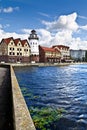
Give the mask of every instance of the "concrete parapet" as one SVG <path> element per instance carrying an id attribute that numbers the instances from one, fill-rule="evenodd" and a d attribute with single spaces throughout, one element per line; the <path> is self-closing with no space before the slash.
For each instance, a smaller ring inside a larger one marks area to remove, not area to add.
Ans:
<path id="1" fill-rule="evenodd" d="M 13 119 L 14 117 L 14 122 L 15 130 L 36 130 L 31 117 L 28 109 L 23 96 L 22 94 L 18 83 L 13 69 L 11 65 L 10 67 L 11 73 L 11 80 L 12 88 L 13 102 L 13 107 L 14 115 Z"/>

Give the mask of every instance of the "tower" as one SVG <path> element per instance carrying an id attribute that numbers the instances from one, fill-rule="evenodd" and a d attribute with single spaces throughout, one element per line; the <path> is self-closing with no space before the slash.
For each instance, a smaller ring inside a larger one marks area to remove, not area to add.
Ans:
<path id="1" fill-rule="evenodd" d="M 31 54 L 30 59 L 31 57 L 31 62 L 35 62 L 33 63 L 38 62 L 39 62 L 39 44 L 38 43 L 39 39 L 37 35 L 35 30 L 32 30 L 30 35 L 28 39 L 29 39 L 29 42 L 31 50 Z"/>

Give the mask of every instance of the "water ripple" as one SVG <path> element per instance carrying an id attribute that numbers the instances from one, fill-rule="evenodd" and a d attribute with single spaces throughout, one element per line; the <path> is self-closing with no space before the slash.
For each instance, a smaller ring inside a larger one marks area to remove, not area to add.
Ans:
<path id="1" fill-rule="evenodd" d="M 57 130 L 87 130 L 87 65 L 83 64 L 85 65 L 75 65 L 60 67 L 26 67 L 22 69 L 20 68 L 15 68 L 15 72 L 19 81 L 20 87 L 26 87 L 29 94 L 31 91 L 34 96 L 37 95 L 38 98 L 30 100 L 32 99 L 30 98 L 29 100 L 29 97 L 25 97 L 25 99 L 28 105 L 29 106 L 33 105 L 38 106 L 49 106 L 59 108 L 63 108 L 67 111 L 63 119 L 60 120 L 59 123 L 62 124 L 62 127 L 57 126 L 60 128 Z M 63 124 L 62 122 L 63 120 Z"/>

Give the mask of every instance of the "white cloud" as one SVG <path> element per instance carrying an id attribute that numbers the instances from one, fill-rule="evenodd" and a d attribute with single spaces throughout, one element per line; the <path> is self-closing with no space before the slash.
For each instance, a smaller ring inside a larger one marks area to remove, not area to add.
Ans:
<path id="1" fill-rule="evenodd" d="M 13 13 L 11 12 L 15 11 L 19 10 L 19 7 L 8 7 L 6 8 L 0 8 L 0 12 L 7 13 Z"/>
<path id="2" fill-rule="evenodd" d="M 10 33 L 11 32 L 5 32 L 4 30 L 0 29 L 0 42 L 3 38 L 14 37 L 15 38 L 28 39 L 29 34 L 18 34 L 14 32 Z"/>
<path id="3" fill-rule="evenodd" d="M 69 15 L 64 15 L 60 16 L 57 20 L 52 22 L 42 21 L 43 24 L 47 26 L 45 27 L 49 30 L 53 30 L 66 29 L 73 31 L 76 31 L 78 28 L 78 24 L 76 23 L 77 13 L 73 13 Z"/>
<path id="4" fill-rule="evenodd" d="M 86 19 L 87 21 L 87 17 L 79 15 L 77 16 L 82 19 Z"/>
<path id="5" fill-rule="evenodd" d="M 2 29 L 2 25 L 0 23 L 0 29 Z"/>
<path id="6" fill-rule="evenodd" d="M 49 32 L 51 31 L 50 37 L 48 38 L 50 38 L 49 41 L 50 41 L 48 45 L 50 46 L 55 45 L 61 44 L 69 46 L 72 49 L 87 49 L 87 37 L 83 38 L 86 40 L 83 40 L 79 37 L 74 37 L 74 33 L 77 34 L 78 34 L 78 32 L 79 30 L 82 34 L 82 30 L 87 30 L 87 25 L 82 26 L 78 25 L 77 21 L 76 20 L 78 16 L 76 12 L 68 15 L 62 15 L 56 20 L 51 22 L 43 21 L 42 22 L 45 26 L 46 24 L 46 28 Z M 46 45 L 46 41 L 44 39 L 45 44 L 43 45 Z M 56 32 L 55 34 L 54 32 L 55 30 Z M 52 34 L 53 33 L 53 36 Z"/>
<path id="7" fill-rule="evenodd" d="M 13 8 L 11 7 L 7 7 L 9 8 L 4 8 L 3 11 L 5 13 L 9 13 L 13 12 Z"/>
<path id="8" fill-rule="evenodd" d="M 79 26 L 80 29 L 87 30 L 87 25 L 83 26 Z"/>
<path id="9" fill-rule="evenodd" d="M 87 40 L 81 40 L 81 38 L 77 37 L 79 38 L 72 38 L 71 45 L 69 46 L 73 49 L 78 49 L 76 50 L 80 49 L 87 50 Z"/>
<path id="10" fill-rule="evenodd" d="M 52 38 L 52 34 L 48 31 L 44 29 L 38 29 L 36 30 L 39 35 L 40 44 L 44 46 L 50 46 L 50 45 Z"/>
<path id="11" fill-rule="evenodd" d="M 47 17 L 49 18 L 51 16 L 46 13 L 40 12 L 37 14 L 41 14 L 39 15 Z"/>
<path id="12" fill-rule="evenodd" d="M 21 31 L 26 34 L 30 34 L 30 33 L 32 29 L 22 29 Z"/>
<path id="13" fill-rule="evenodd" d="M 7 28 L 10 27 L 10 24 L 7 24 L 3 26 L 3 28 Z"/>
<path id="14" fill-rule="evenodd" d="M 36 31 L 39 37 L 39 41 L 41 45 L 45 46 L 49 46 L 52 39 L 52 34 L 48 31 L 45 29 L 36 29 Z M 29 37 L 29 33 L 30 34 L 32 29 L 22 29 L 22 32 L 28 36 L 27 39 Z"/>
<path id="15" fill-rule="evenodd" d="M 51 46 L 60 44 L 68 46 L 72 49 L 87 49 L 87 36 L 84 37 L 84 41 L 80 36 L 77 35 L 77 37 L 73 34 L 78 34 L 78 30 L 80 31 L 80 35 L 82 34 L 82 30 L 87 30 L 87 25 L 82 26 L 80 25 L 76 22 L 76 18 L 78 17 L 77 13 L 73 13 L 69 15 L 63 15 L 59 17 L 56 21 L 48 22 L 43 23 L 46 25 L 46 29 L 40 28 L 41 29 L 36 29 L 36 31 L 39 37 L 39 44 L 43 46 L 48 46 L 52 47 Z M 3 38 L 10 37 L 19 38 L 26 39 L 24 38 L 28 39 L 29 35 L 30 34 L 32 29 L 22 29 L 20 34 L 18 34 L 14 32 L 13 33 L 5 32 L 6 31 L 2 30 L 2 26 L 1 24 L 0 33 L 0 41 Z M 55 30 L 57 31 L 54 31 Z"/>

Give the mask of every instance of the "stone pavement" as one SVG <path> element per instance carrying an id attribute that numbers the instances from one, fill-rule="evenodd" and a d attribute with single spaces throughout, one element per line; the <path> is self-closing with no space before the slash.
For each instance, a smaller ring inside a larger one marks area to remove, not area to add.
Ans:
<path id="1" fill-rule="evenodd" d="M 12 98 L 11 93 L 11 86 L 10 77 L 9 68 L 0 67 L 0 130 L 14 130 L 13 125 L 13 119 L 12 115 L 13 117 L 12 108 L 12 101 L 11 96 Z"/>

